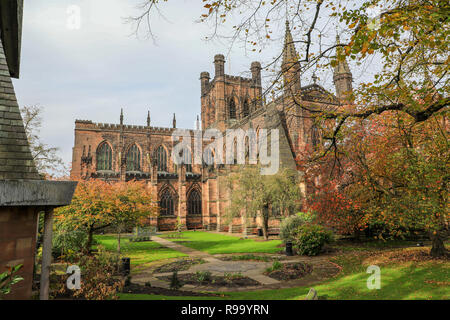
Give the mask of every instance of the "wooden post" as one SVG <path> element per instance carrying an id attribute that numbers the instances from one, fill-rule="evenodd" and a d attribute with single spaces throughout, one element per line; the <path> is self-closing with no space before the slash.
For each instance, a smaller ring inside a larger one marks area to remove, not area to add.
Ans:
<path id="1" fill-rule="evenodd" d="M 45 209 L 44 224 L 43 246 L 42 257 L 41 273 L 40 284 L 40 300 L 49 300 L 49 278 L 51 265 L 52 249 L 53 210 L 54 209 Z"/>

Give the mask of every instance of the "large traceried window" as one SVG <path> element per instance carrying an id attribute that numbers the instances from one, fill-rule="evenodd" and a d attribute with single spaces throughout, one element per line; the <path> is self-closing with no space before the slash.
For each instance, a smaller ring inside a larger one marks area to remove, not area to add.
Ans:
<path id="1" fill-rule="evenodd" d="M 232 119 L 236 119 L 236 107 L 234 99 L 232 99 L 234 98 L 230 99 L 229 104 L 229 118 Z"/>
<path id="2" fill-rule="evenodd" d="M 156 152 L 157 167 L 157 171 L 167 171 L 167 155 L 166 151 L 163 146 L 159 146 Z"/>
<path id="3" fill-rule="evenodd" d="M 112 150 L 108 143 L 104 142 L 97 148 L 96 159 L 97 157 L 97 170 L 112 170 Z"/>
<path id="4" fill-rule="evenodd" d="M 136 145 L 132 145 L 134 146 L 130 147 L 127 153 L 126 160 L 126 170 L 129 171 L 140 171 L 141 154 L 139 149 Z"/>
<path id="5" fill-rule="evenodd" d="M 160 211 L 160 215 L 174 215 L 174 200 L 173 195 L 170 189 L 166 189 L 162 192 L 161 197 L 159 203 Z"/>
<path id="6" fill-rule="evenodd" d="M 190 192 L 188 199 L 187 207 L 188 211 L 187 210 L 188 215 L 201 215 L 202 211 L 202 204 L 201 197 L 200 193 L 196 190 L 195 189 Z"/>

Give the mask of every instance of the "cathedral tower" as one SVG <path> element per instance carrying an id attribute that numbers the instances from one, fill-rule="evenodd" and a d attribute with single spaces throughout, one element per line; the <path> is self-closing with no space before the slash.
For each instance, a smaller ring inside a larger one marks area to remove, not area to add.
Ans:
<path id="1" fill-rule="evenodd" d="M 214 77 L 211 81 L 208 71 L 200 73 L 201 89 L 201 113 L 202 129 L 213 128 L 224 130 L 238 121 L 247 117 L 255 110 L 262 106 L 261 64 L 258 62 L 252 62 L 250 68 L 251 78 L 239 76 L 225 75 L 225 57 L 221 54 L 214 56 L 214 64 L 215 68 Z"/>

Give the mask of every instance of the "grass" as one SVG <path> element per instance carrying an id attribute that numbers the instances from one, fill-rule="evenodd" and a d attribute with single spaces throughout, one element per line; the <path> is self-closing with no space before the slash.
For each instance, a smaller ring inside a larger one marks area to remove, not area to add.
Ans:
<path id="1" fill-rule="evenodd" d="M 221 234 L 198 231 L 186 231 L 181 233 L 181 237 L 174 238 L 169 234 L 161 236 L 171 241 L 178 242 L 183 245 L 197 250 L 206 252 L 210 254 L 244 253 L 277 253 L 283 249 L 276 247 L 282 243 L 281 240 L 257 241 L 250 239 L 241 239 L 235 236 L 230 236 Z"/>
<path id="2" fill-rule="evenodd" d="M 187 255 L 169 248 L 164 247 L 157 243 L 152 241 L 146 242 L 131 242 L 125 238 L 121 238 L 121 255 L 131 258 L 131 266 L 142 268 L 147 264 L 155 261 L 173 258 L 186 257 Z M 96 235 L 95 238 L 99 245 L 104 246 L 106 250 L 115 252 L 117 249 L 117 237 L 114 235 Z"/>
<path id="3" fill-rule="evenodd" d="M 388 257 L 376 263 L 381 267 L 381 289 L 369 290 L 366 284 L 370 274 L 366 273 L 367 266 L 377 260 L 369 259 L 375 255 L 381 256 L 385 254 L 373 250 L 364 252 L 353 252 L 330 259 L 335 263 L 339 265 L 342 269 L 338 276 L 312 286 L 317 290 L 319 297 L 336 300 L 391 300 L 396 299 L 400 300 L 431 299 L 446 300 L 450 299 L 450 262 L 441 260 L 415 261 L 401 260 L 397 261 Z M 265 290 L 241 292 L 223 293 L 221 297 L 175 297 L 152 295 L 121 294 L 120 298 L 124 300 L 274 300 L 280 300 L 305 299 L 310 287 L 300 287 L 272 290 Z"/>

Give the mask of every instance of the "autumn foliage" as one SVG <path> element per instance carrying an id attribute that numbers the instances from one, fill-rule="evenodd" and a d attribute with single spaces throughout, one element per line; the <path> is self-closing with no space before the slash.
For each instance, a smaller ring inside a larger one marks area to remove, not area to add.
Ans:
<path id="1" fill-rule="evenodd" d="M 313 186 L 313 191 L 308 203 L 311 209 L 316 212 L 320 221 L 332 227 L 338 232 L 346 234 L 364 230 L 371 225 L 382 226 L 378 235 L 402 236 L 418 231 L 427 231 L 433 241 L 441 242 L 447 235 L 449 222 L 448 213 L 448 190 L 450 153 L 446 134 L 450 128 L 445 116 L 434 116 L 432 120 L 420 123 L 413 123 L 408 117 L 397 112 L 391 114 L 375 115 L 366 120 L 355 121 L 341 130 L 346 137 L 339 142 L 339 154 L 329 153 L 309 164 L 305 162 L 300 164 L 305 168 L 308 182 Z"/>
<path id="2" fill-rule="evenodd" d="M 71 205 L 57 209 L 56 212 L 57 223 L 70 230 L 82 230 L 88 233 L 89 239 L 85 249 L 89 252 L 92 242 L 92 237 L 95 232 L 111 226 L 112 227 L 121 228 L 125 225 L 137 225 L 144 224 L 147 218 L 157 214 L 157 205 L 151 191 L 147 186 L 145 182 L 139 182 L 135 181 L 125 182 L 109 183 L 99 180 L 90 180 L 88 181 L 80 181 L 75 192 Z"/>

